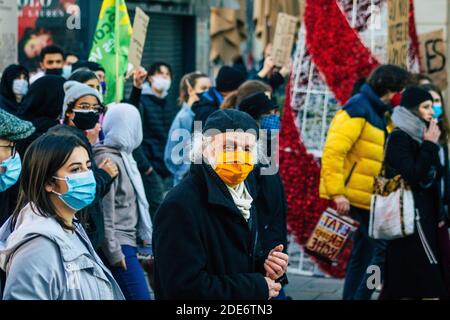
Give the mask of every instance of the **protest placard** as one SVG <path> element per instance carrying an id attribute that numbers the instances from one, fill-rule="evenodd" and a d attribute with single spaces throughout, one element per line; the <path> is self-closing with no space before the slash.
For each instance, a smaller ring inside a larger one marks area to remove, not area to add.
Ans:
<path id="1" fill-rule="evenodd" d="M 322 215 L 307 242 L 304 250 L 309 254 L 317 257 L 328 262 L 335 262 L 345 246 L 352 232 L 353 232 L 358 228 L 359 223 L 347 217 L 340 217 L 333 209 L 328 208 Z"/>
<path id="2" fill-rule="evenodd" d="M 444 38 L 444 30 L 440 29 L 427 33 L 419 35 L 420 47 L 421 65 L 421 69 L 432 79 L 434 84 L 438 86 L 442 90 L 446 90 L 448 84 L 446 66 L 446 57 L 447 47 Z"/>
<path id="3" fill-rule="evenodd" d="M 141 65 L 146 36 L 149 22 L 150 18 L 143 10 L 137 7 L 133 25 L 133 32 L 129 50 L 128 62 L 132 65 L 134 69 L 139 68 Z"/>
<path id="4" fill-rule="evenodd" d="M 273 45 L 272 53 L 274 60 L 275 66 L 283 66 L 288 64 L 291 56 L 292 49 L 293 47 L 299 19 L 296 17 L 283 13 L 279 13 L 278 16 Z"/>
<path id="5" fill-rule="evenodd" d="M 409 0 L 388 0 L 388 32 L 387 55 L 387 63 L 401 66 L 407 69 L 408 53 L 409 27 Z"/>

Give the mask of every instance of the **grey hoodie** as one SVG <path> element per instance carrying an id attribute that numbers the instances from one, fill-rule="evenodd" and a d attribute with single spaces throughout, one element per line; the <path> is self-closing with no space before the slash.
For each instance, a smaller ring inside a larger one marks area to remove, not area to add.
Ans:
<path id="1" fill-rule="evenodd" d="M 108 111 L 105 116 L 103 126 L 105 137 L 103 145 L 97 145 L 94 149 L 96 162 L 99 163 L 107 158 L 111 158 L 117 165 L 119 169 L 119 175 L 113 183 L 109 193 L 103 199 L 103 209 L 105 221 L 105 241 L 102 248 L 110 264 L 114 265 L 124 258 L 120 245 L 136 246 L 137 237 L 150 243 L 152 238 L 152 226 L 149 211 L 149 207 L 146 197 L 142 180 L 132 153 L 142 143 L 142 124 L 139 112 L 134 106 L 124 103 L 108 105 Z"/>
<path id="2" fill-rule="evenodd" d="M 29 203 L 19 214 L 14 230 L 11 231 L 11 218 L 0 228 L 0 268 L 7 273 L 6 283 L 1 285 L 4 286 L 3 299 L 8 300 L 123 300 L 124 297 L 118 285 L 93 248 L 83 228 L 79 223 L 74 221 L 76 228 L 75 233 L 64 230 L 54 218 L 43 217 L 36 214 Z"/>

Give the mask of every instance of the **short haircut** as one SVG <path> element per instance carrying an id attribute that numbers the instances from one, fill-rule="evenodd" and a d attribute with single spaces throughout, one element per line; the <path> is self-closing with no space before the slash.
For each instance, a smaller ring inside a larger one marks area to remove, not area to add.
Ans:
<path id="1" fill-rule="evenodd" d="M 412 76 L 410 72 L 399 66 L 389 64 L 385 64 L 377 67 L 371 74 L 367 80 L 367 82 L 372 88 L 379 97 L 383 96 L 389 92 L 398 92 L 402 91 L 405 87 L 411 84 L 412 80 Z"/>
<path id="2" fill-rule="evenodd" d="M 159 72 L 161 72 L 161 67 L 166 67 L 169 71 L 171 78 L 173 78 L 173 73 L 172 69 L 170 65 L 164 62 L 156 62 L 151 65 L 150 66 L 147 71 L 148 72 L 148 76 L 152 76 Z"/>
<path id="3" fill-rule="evenodd" d="M 45 55 L 50 54 L 61 54 L 64 60 L 64 51 L 59 47 L 54 45 L 50 45 L 42 49 L 40 56 L 40 61 L 43 62 L 45 58 Z"/>

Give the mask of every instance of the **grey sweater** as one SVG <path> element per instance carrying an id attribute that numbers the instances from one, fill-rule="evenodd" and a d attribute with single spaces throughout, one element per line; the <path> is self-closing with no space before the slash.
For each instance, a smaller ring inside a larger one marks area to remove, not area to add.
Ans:
<path id="1" fill-rule="evenodd" d="M 139 217 L 136 194 L 119 151 L 110 147 L 102 146 L 94 146 L 95 159 L 97 164 L 107 158 L 109 158 L 116 163 L 119 169 L 119 175 L 114 181 L 109 192 L 103 199 L 103 210 L 105 225 L 105 240 L 102 246 L 102 250 L 111 265 L 115 265 L 125 257 L 122 252 L 121 245 L 128 245 L 136 247 L 137 233 L 137 225 Z"/>

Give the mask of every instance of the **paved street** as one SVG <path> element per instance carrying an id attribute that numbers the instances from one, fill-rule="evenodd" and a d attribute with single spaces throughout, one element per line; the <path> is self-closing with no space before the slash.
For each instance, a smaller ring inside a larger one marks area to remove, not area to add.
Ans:
<path id="1" fill-rule="evenodd" d="M 343 279 L 337 279 L 321 277 L 309 277 L 289 274 L 289 284 L 286 288 L 286 294 L 294 300 L 341 300 L 344 281 Z M 375 293 L 372 299 L 376 299 L 379 294 Z"/>

